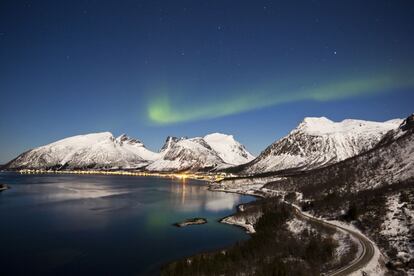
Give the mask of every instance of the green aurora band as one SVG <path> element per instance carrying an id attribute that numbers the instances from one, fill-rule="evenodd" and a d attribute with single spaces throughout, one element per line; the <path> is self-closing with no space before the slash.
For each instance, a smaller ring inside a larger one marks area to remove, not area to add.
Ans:
<path id="1" fill-rule="evenodd" d="M 360 96 L 390 92 L 397 89 L 410 88 L 414 88 L 414 77 L 404 77 L 397 75 L 387 75 L 382 77 L 357 79 L 334 83 L 329 84 L 314 88 L 295 91 L 289 91 L 289 93 L 275 93 L 267 92 L 241 93 L 233 98 L 223 98 L 218 101 L 211 103 L 204 103 L 199 105 L 184 106 L 179 104 L 174 105 L 167 94 L 163 94 L 153 99 L 149 104 L 147 110 L 147 115 L 150 121 L 154 124 L 162 125 L 207 119 L 211 119 L 239 113 L 296 101 L 307 100 L 312 100 L 321 102 L 338 100 Z"/>

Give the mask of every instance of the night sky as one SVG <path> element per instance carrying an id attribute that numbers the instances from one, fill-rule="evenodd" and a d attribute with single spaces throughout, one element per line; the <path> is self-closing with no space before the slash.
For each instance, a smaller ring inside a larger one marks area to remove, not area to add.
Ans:
<path id="1" fill-rule="evenodd" d="M 152 150 L 160 149 L 167 135 L 182 136 L 202 136 L 212 131 L 232 134 L 256 155 L 276 139 L 285 135 L 306 116 L 325 116 L 333 120 L 352 118 L 383 121 L 394 118 L 402 118 L 414 112 L 414 1 L 224 1 L 31 1 L 1 0 L 0 8 L 0 163 L 5 162 L 25 150 L 73 135 L 110 130 L 116 136 L 124 133 L 142 140 Z"/>

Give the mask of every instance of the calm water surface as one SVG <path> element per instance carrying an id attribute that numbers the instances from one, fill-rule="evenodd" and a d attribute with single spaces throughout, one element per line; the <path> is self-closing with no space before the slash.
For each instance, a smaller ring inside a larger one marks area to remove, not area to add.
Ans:
<path id="1" fill-rule="evenodd" d="M 237 204 L 248 202 L 255 199 L 249 196 L 208 191 L 206 185 L 200 181 L 184 181 L 150 177 L 102 176 L 57 175 L 21 175 L 9 173 L 0 173 L 0 183 L 7 183 L 13 188 L 0 194 L 0 275 L 44 275 L 48 274 L 69 275 L 101 274 L 110 275 L 147 275 L 157 274 L 160 266 L 166 262 L 199 252 L 221 248 L 249 238 L 241 228 L 218 223 L 217 220 L 234 212 Z M 179 228 L 172 226 L 172 224 L 190 217 L 203 217 L 208 220 L 208 224 Z"/>

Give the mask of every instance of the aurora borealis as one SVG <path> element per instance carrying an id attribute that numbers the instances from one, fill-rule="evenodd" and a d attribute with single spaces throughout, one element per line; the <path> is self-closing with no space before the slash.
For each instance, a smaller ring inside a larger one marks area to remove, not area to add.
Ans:
<path id="1" fill-rule="evenodd" d="M 155 98 L 148 106 L 148 116 L 151 121 L 157 124 L 168 124 L 214 118 L 235 114 L 242 112 L 258 109 L 265 107 L 279 105 L 285 103 L 303 100 L 326 101 L 337 100 L 373 94 L 388 93 L 393 90 L 405 88 L 408 89 L 414 89 L 414 78 L 397 76 L 392 74 L 388 74 L 370 79 L 354 79 L 342 82 L 332 83 L 319 87 L 303 88 L 296 91 L 284 91 L 276 88 L 272 91 L 264 91 L 239 93 L 230 98 L 223 97 L 219 100 L 193 106 L 189 105 L 180 106 L 180 104 L 175 105 L 171 100 L 167 94 Z"/>
<path id="2" fill-rule="evenodd" d="M 72 135 L 110 130 L 115 135 L 126 133 L 143 141 L 148 148 L 155 150 L 160 148 L 166 136 L 202 136 L 212 131 L 232 134 L 256 155 L 276 139 L 286 134 L 306 116 L 325 116 L 333 120 L 352 118 L 381 121 L 405 116 L 413 112 L 414 90 L 414 5 L 412 1 L 162 1 L 99 1 L 93 0 L 55 1 L 15 1 L 8 0 L 0 2 L 0 88 L 2 99 L 0 103 L 0 164 L 6 162 L 25 150 Z"/>

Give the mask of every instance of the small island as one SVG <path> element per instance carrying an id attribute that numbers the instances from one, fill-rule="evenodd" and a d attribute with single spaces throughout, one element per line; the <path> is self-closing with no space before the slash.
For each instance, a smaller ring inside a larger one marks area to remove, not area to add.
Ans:
<path id="1" fill-rule="evenodd" d="M 203 218 L 192 218 L 190 219 L 186 219 L 185 221 L 177 223 L 175 223 L 172 225 L 179 227 L 185 227 L 191 225 L 199 225 L 207 223 L 207 220 Z"/>
<path id="2" fill-rule="evenodd" d="M 9 186 L 5 184 L 0 184 L 0 192 L 4 191 L 5 190 L 9 189 Z"/>

